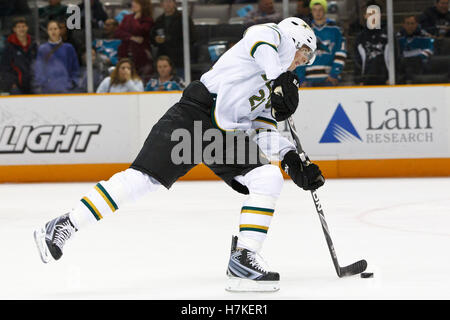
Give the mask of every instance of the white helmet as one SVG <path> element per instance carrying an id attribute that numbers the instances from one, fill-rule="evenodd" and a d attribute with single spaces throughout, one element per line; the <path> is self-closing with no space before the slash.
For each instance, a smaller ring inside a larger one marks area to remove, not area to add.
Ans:
<path id="1" fill-rule="evenodd" d="M 290 17 L 285 19 L 278 23 L 278 27 L 288 36 L 292 38 L 295 44 L 296 50 L 300 49 L 304 44 L 311 49 L 311 57 L 309 60 L 308 65 L 313 64 L 315 57 L 315 53 L 317 46 L 317 42 L 316 37 L 314 32 L 308 24 L 303 20 L 299 18 L 294 17 Z"/>

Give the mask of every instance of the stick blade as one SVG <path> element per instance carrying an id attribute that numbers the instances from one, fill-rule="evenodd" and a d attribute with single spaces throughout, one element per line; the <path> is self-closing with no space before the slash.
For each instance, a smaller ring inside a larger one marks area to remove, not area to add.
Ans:
<path id="1" fill-rule="evenodd" d="M 365 260 L 360 260 L 350 265 L 340 268 L 340 272 L 339 277 L 351 276 L 354 275 L 359 274 L 365 271 L 367 267 L 367 261 Z"/>

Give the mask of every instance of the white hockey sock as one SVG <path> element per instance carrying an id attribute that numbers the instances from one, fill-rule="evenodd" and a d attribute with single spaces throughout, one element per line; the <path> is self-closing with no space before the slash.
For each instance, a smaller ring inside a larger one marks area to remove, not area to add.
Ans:
<path id="1" fill-rule="evenodd" d="M 239 247 L 246 248 L 252 251 L 258 251 L 261 249 L 263 241 L 265 240 L 274 212 L 276 200 L 277 198 L 271 196 L 256 194 L 251 194 L 246 200 L 241 210 L 238 242 L 237 246 Z"/>
<path id="2" fill-rule="evenodd" d="M 74 209 L 70 213 L 69 218 L 78 230 L 88 225 L 116 212 L 124 203 L 136 201 L 149 192 L 154 191 L 161 185 L 158 181 L 151 177 L 139 171 L 131 168 L 115 174 L 107 181 L 101 181 L 94 186 L 80 201 Z"/>
<path id="3" fill-rule="evenodd" d="M 249 172 L 244 176 L 234 177 L 239 182 L 248 187 L 250 194 L 245 201 L 241 210 L 238 242 L 237 246 L 243 248 L 253 251 L 259 251 L 266 237 L 274 212 L 276 202 L 281 192 L 284 180 L 278 167 L 273 165 L 265 165 L 254 169 Z"/>

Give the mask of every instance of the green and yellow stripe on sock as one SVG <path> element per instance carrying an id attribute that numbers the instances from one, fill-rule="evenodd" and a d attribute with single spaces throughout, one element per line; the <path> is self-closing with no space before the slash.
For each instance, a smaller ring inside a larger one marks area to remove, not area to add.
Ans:
<path id="1" fill-rule="evenodd" d="M 249 224 L 242 224 L 238 227 L 240 228 L 240 232 L 245 231 L 254 231 L 263 233 L 267 233 L 269 228 L 265 226 Z"/>
<path id="2" fill-rule="evenodd" d="M 95 206 L 87 197 L 83 197 L 81 200 L 81 201 L 90 211 L 93 214 L 97 221 L 103 218 L 99 211 Z"/>
<path id="3" fill-rule="evenodd" d="M 274 209 L 263 208 L 250 206 L 243 206 L 241 210 L 241 214 L 244 213 L 248 213 L 259 214 L 264 215 L 273 216 L 274 212 Z"/>
<path id="4" fill-rule="evenodd" d="M 117 204 L 116 204 L 112 198 L 102 185 L 99 182 L 94 188 L 100 195 L 103 198 L 110 208 L 112 212 L 115 212 L 118 208 Z"/>

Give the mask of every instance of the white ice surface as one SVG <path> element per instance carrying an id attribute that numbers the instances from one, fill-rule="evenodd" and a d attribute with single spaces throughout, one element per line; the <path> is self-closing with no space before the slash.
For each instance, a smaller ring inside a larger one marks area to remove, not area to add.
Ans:
<path id="1" fill-rule="evenodd" d="M 221 182 L 177 182 L 169 192 L 163 188 L 135 204 L 124 207 L 112 217 L 77 233 L 66 246 L 63 258 L 58 262 L 45 265 L 40 260 L 33 238 L 33 230 L 51 219 L 68 211 L 93 184 L 89 183 L 43 184 L 0 184 L 0 299 L 450 299 L 450 178 L 425 179 L 381 179 L 329 180 L 319 193 L 340 264 L 346 265 L 363 258 L 368 261 L 368 270 L 375 273 L 374 279 L 362 279 L 358 276 L 340 279 L 336 276 L 310 193 L 302 191 L 290 181 L 286 181 L 263 250 L 263 255 L 271 267 L 281 275 L 281 290 L 275 293 L 231 293 L 225 291 L 225 272 L 229 256 L 231 234 L 237 234 L 240 208 L 245 197 L 234 192 Z"/>

